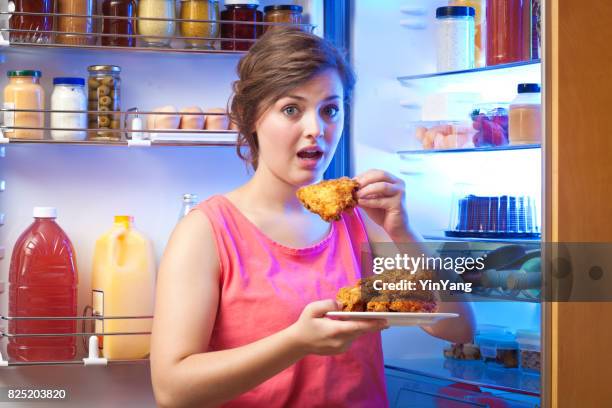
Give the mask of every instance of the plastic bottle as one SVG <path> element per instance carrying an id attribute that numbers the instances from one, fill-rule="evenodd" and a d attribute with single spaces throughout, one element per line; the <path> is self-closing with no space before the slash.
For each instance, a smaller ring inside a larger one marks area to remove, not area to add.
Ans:
<path id="1" fill-rule="evenodd" d="M 133 218 L 129 216 L 115 216 L 113 227 L 96 241 L 93 260 L 92 287 L 93 316 L 120 317 L 152 316 L 154 303 L 155 263 L 151 243 L 141 234 L 132 228 Z M 99 345 L 105 358 L 110 359 L 139 359 L 148 356 L 150 348 L 150 335 L 113 335 L 99 337 Z M 151 332 L 152 319 L 106 319 L 96 321 L 95 328 L 96 333 Z"/>
<path id="2" fill-rule="evenodd" d="M 530 144 L 541 143 L 542 137 L 542 122 L 541 101 L 540 84 L 527 83 L 518 85 L 518 96 L 511 102 L 509 110 L 509 138 L 510 144 Z"/>
<path id="3" fill-rule="evenodd" d="M 183 195 L 183 202 L 181 210 L 179 216 L 179 220 L 181 219 L 189 213 L 193 207 L 195 207 L 198 203 L 198 196 L 195 194 L 187 193 Z"/>
<path id="4" fill-rule="evenodd" d="M 77 290 L 78 276 L 75 256 L 72 244 L 66 234 L 56 222 L 57 210 L 52 207 L 35 207 L 33 213 L 35 220 L 19 237 L 13 249 L 9 273 L 9 315 L 13 317 L 77 317 Z M 14 337 L 9 339 L 7 350 L 10 357 L 17 361 L 53 361 L 74 359 L 76 355 L 76 338 L 72 336 L 54 336 L 52 337 Z M 9 325 L 9 332 L 13 334 L 67 334 L 76 332 L 76 320 L 10 320 Z"/>
<path id="5" fill-rule="evenodd" d="M 449 6 L 465 6 L 475 8 L 475 15 L 474 19 L 475 23 L 475 39 L 474 43 L 475 57 L 475 67 L 481 67 L 485 66 L 485 38 L 486 34 L 485 30 L 486 6 L 486 0 L 449 0 Z"/>

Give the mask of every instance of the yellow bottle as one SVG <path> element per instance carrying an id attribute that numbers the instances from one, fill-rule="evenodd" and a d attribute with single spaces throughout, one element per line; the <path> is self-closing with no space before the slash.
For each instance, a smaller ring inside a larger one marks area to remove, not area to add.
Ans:
<path id="1" fill-rule="evenodd" d="M 93 314 L 110 317 L 121 316 L 152 316 L 154 303 L 155 271 L 155 262 L 151 244 L 144 236 L 132 228 L 133 217 L 129 216 L 115 216 L 113 227 L 96 241 L 93 261 L 92 294 Z M 105 358 L 110 359 L 138 359 L 146 357 L 150 350 L 150 335 L 108 335 L 99 337 L 99 345 Z M 100 333 L 151 332 L 152 319 L 106 319 L 95 322 L 95 332 Z"/>
<path id="2" fill-rule="evenodd" d="M 449 0 L 449 6 L 463 6 L 475 8 L 475 15 L 474 19 L 475 23 L 475 67 L 484 67 L 486 63 L 485 55 L 486 23 L 486 14 L 485 10 L 486 4 L 486 0 Z"/>

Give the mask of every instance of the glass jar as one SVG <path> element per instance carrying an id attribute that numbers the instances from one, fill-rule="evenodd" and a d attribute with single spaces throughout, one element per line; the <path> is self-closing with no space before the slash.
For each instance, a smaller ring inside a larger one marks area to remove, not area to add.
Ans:
<path id="1" fill-rule="evenodd" d="M 474 21 L 475 11 L 472 7 L 457 6 L 437 7 L 436 14 L 437 68 L 439 72 L 453 71 L 470 69 L 474 67 Z"/>
<path id="2" fill-rule="evenodd" d="M 86 130 L 87 126 L 87 96 L 85 90 L 85 80 L 82 78 L 53 78 L 54 88 L 51 98 L 51 111 L 82 111 L 82 113 L 52 112 L 50 116 L 51 124 L 52 129 L 50 133 L 52 139 L 68 141 L 71 140 L 85 140 L 87 136 Z M 75 131 L 63 129 L 77 129 Z"/>
<path id="3" fill-rule="evenodd" d="M 58 14 L 84 15 L 88 17 L 57 16 L 57 31 L 67 33 L 79 33 L 92 34 L 94 30 L 93 17 L 95 10 L 94 0 L 57 0 L 58 4 Z M 56 42 L 60 44 L 77 45 L 96 45 L 96 37 L 92 35 L 62 34 L 57 34 L 56 38 Z"/>
<path id="4" fill-rule="evenodd" d="M 303 9 L 302 6 L 296 5 L 274 5 L 264 7 L 264 22 L 269 23 L 302 24 L 302 13 Z M 264 31 L 275 28 L 272 24 L 271 26 L 265 26 Z"/>
<path id="5" fill-rule="evenodd" d="M 486 0 L 452 0 L 449 5 L 454 6 L 465 6 L 474 8 L 475 12 L 474 20 L 475 22 L 475 39 L 474 43 L 475 49 L 475 54 L 474 58 L 476 67 L 482 67 L 486 65 L 485 50 L 485 42 L 484 42 L 486 33 L 485 28 L 485 10 Z"/>
<path id="6" fill-rule="evenodd" d="M 135 37 L 131 36 L 135 34 L 135 22 L 133 18 L 136 16 L 136 0 L 104 0 L 102 4 L 102 14 L 106 17 L 128 17 L 121 19 L 116 19 L 104 18 L 102 24 L 102 33 L 109 36 L 101 36 L 101 44 L 104 46 L 134 47 L 136 43 Z M 119 36 L 112 36 L 107 34 L 114 34 Z"/>
<path id="7" fill-rule="evenodd" d="M 45 110 L 45 93 L 43 88 L 40 84 L 41 71 L 25 70 L 13 70 L 6 73 L 9 79 L 9 83 L 4 89 L 4 109 L 14 109 Z M 44 112 L 5 112 L 4 117 L 4 126 L 9 128 L 4 131 L 5 137 L 9 138 L 24 139 L 44 139 Z M 35 129 L 9 129 L 13 127 L 17 127 L 34 128 Z"/>
<path id="8" fill-rule="evenodd" d="M 262 22 L 263 18 L 263 13 L 257 9 L 259 5 L 259 0 L 225 0 L 225 10 L 221 12 L 221 20 L 228 21 L 237 21 L 242 23 L 225 23 L 221 24 L 221 37 L 224 39 L 242 39 L 250 41 L 235 41 L 221 40 L 221 49 L 226 50 L 247 51 L 258 37 L 259 38 L 263 32 L 262 26 L 255 24 L 248 24 L 253 23 Z"/>
<path id="9" fill-rule="evenodd" d="M 121 135 L 118 130 L 120 129 L 120 112 L 121 108 L 120 97 L 121 82 L 120 77 L 121 67 L 110 65 L 93 65 L 88 68 L 89 75 L 88 84 L 88 110 L 93 111 L 101 111 L 98 113 L 90 113 L 88 116 L 88 128 L 97 130 L 89 132 L 89 138 L 96 140 L 121 140 Z"/>
<path id="10" fill-rule="evenodd" d="M 174 0 L 140 0 L 138 4 L 138 34 L 152 37 L 140 37 L 143 45 L 149 47 L 169 47 L 175 32 L 175 26 L 176 12 Z M 145 18 L 156 18 L 165 20 L 148 20 Z"/>
<path id="11" fill-rule="evenodd" d="M 181 219 L 188 214 L 191 210 L 192 209 L 197 206 L 198 202 L 198 196 L 195 194 L 187 193 L 183 195 L 183 201 L 181 210 L 179 216 L 179 220 Z"/>
<path id="12" fill-rule="evenodd" d="M 529 60 L 531 56 L 531 46 L 530 42 L 531 34 L 531 0 L 487 0 L 486 11 L 486 25 L 487 29 L 486 50 L 486 55 L 487 65 L 496 65 Z"/>
<path id="13" fill-rule="evenodd" d="M 518 96 L 511 102 L 509 112 L 509 138 L 510 144 L 532 144 L 541 143 L 542 139 L 542 119 L 540 84 L 518 84 Z"/>
<path id="14" fill-rule="evenodd" d="M 31 43 L 44 44 L 50 42 L 52 34 L 44 31 L 52 31 L 53 27 L 53 16 L 49 15 L 42 16 L 40 15 L 13 15 L 9 20 L 10 29 L 23 30 L 29 30 L 25 31 L 10 32 L 10 41 L 16 43 Z M 53 13 L 55 9 L 53 0 L 14 0 L 15 12 L 42 13 Z"/>
<path id="15" fill-rule="evenodd" d="M 180 18 L 184 20 L 207 20 L 215 22 L 202 23 L 198 22 L 181 22 L 180 27 L 181 35 L 185 37 L 192 37 L 213 38 L 218 37 L 219 32 L 219 28 L 216 22 L 219 18 L 219 5 L 218 1 L 208 0 L 181 0 Z M 213 40 L 199 40 L 194 38 L 184 39 L 186 48 L 195 49 L 213 49 Z"/>

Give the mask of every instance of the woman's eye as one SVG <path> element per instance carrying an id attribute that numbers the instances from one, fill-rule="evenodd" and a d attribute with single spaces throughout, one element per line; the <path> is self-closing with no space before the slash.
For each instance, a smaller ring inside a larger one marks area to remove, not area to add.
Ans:
<path id="1" fill-rule="evenodd" d="M 328 116 L 332 118 L 336 116 L 339 112 L 339 108 L 336 106 L 329 106 L 324 108 L 324 113 Z"/>
<path id="2" fill-rule="evenodd" d="M 298 108 L 294 106 L 288 106 L 283 109 L 283 112 L 288 116 L 293 116 L 297 114 L 298 112 Z"/>

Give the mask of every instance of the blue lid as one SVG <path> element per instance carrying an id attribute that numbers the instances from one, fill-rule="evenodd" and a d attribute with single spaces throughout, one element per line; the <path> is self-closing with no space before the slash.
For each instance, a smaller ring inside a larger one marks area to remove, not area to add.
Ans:
<path id="1" fill-rule="evenodd" d="M 537 93 L 541 92 L 541 89 L 539 84 L 535 83 L 523 83 L 518 85 L 518 89 L 517 89 L 519 94 L 526 93 Z"/>
<path id="2" fill-rule="evenodd" d="M 461 6 L 447 6 L 445 7 L 440 7 L 436 9 L 436 18 L 453 17 L 475 17 L 475 9 L 471 7 Z"/>
<path id="3" fill-rule="evenodd" d="M 82 78 L 70 77 L 56 77 L 58 78 L 54 78 L 53 83 L 55 85 L 60 85 L 58 84 L 67 85 L 75 85 L 84 86 L 86 81 Z"/>

